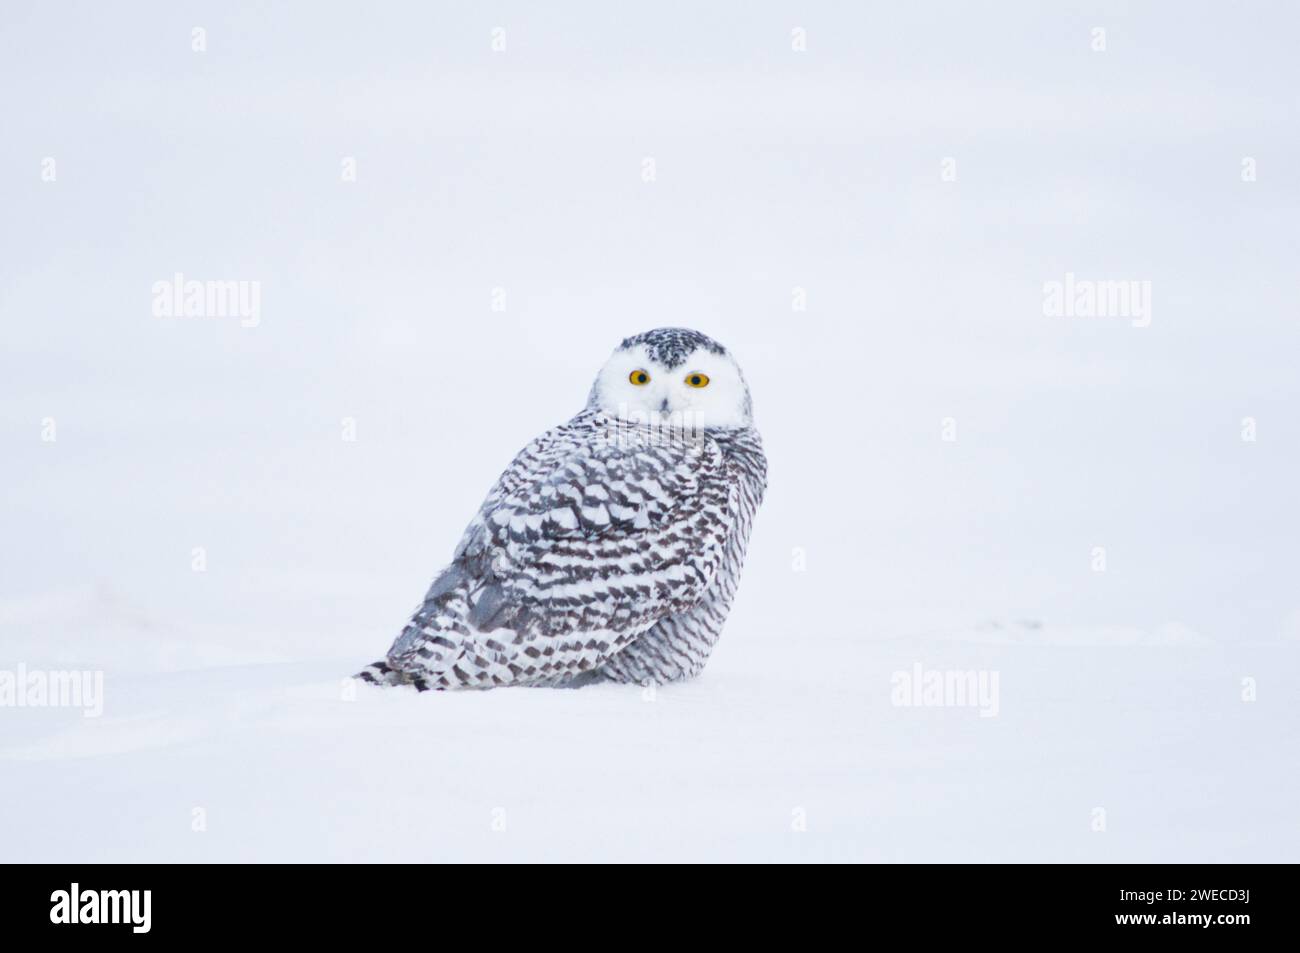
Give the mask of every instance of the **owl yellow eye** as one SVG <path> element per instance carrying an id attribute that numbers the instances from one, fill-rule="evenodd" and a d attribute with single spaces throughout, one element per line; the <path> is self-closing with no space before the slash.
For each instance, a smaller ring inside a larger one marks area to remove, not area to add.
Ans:
<path id="1" fill-rule="evenodd" d="M 686 377 L 685 382 L 690 386 L 694 388 L 702 388 L 707 386 L 711 379 L 706 375 L 697 372 L 693 372 Z"/>
<path id="2" fill-rule="evenodd" d="M 638 369 L 631 372 L 629 376 L 629 381 L 633 384 L 639 386 L 647 384 L 650 380 L 649 374 L 644 369 Z"/>

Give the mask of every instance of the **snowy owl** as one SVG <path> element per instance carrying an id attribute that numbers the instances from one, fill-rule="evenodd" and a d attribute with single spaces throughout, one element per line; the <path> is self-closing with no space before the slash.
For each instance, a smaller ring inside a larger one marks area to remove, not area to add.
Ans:
<path id="1" fill-rule="evenodd" d="M 429 689 L 484 688 L 512 685 L 574 686 L 599 681 L 664 684 L 698 675 L 718 639 L 736 591 L 752 523 L 766 485 L 766 460 L 752 418 L 750 393 L 737 362 L 722 345 L 694 330 L 662 328 L 625 339 L 597 375 L 585 408 L 570 421 L 544 433 L 523 449 L 500 477 L 464 533 L 450 564 L 435 579 L 385 659 L 358 673 L 367 682 Z"/>

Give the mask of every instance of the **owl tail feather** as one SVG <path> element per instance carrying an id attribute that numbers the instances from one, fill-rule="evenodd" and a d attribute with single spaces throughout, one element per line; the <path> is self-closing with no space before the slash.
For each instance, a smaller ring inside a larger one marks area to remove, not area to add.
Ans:
<path id="1" fill-rule="evenodd" d="M 411 686 L 422 692 L 428 690 L 432 687 L 422 678 L 414 677 L 395 669 L 384 659 L 367 666 L 353 676 L 367 683 L 379 686 Z"/>

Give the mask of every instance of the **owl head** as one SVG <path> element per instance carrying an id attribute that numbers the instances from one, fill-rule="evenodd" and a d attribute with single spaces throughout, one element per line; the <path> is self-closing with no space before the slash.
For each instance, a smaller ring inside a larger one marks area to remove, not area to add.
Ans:
<path id="1" fill-rule="evenodd" d="M 693 429 L 721 429 L 751 426 L 752 406 L 748 388 L 737 362 L 723 346 L 698 331 L 679 328 L 659 328 L 623 340 L 596 377 L 588 405 L 623 420 L 653 421 Z"/>

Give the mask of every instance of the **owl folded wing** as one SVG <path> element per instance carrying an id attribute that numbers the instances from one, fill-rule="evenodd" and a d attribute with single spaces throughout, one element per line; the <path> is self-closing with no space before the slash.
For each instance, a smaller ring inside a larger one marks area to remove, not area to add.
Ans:
<path id="1" fill-rule="evenodd" d="M 721 563 L 736 502 L 725 456 L 713 440 L 672 431 L 619 425 L 604 415 L 586 413 L 530 443 L 503 474 L 462 539 L 451 565 L 433 582 L 422 606 L 388 655 L 395 668 L 458 684 L 501 684 L 563 677 L 594 669 L 666 615 L 694 606 L 709 588 Z"/>

